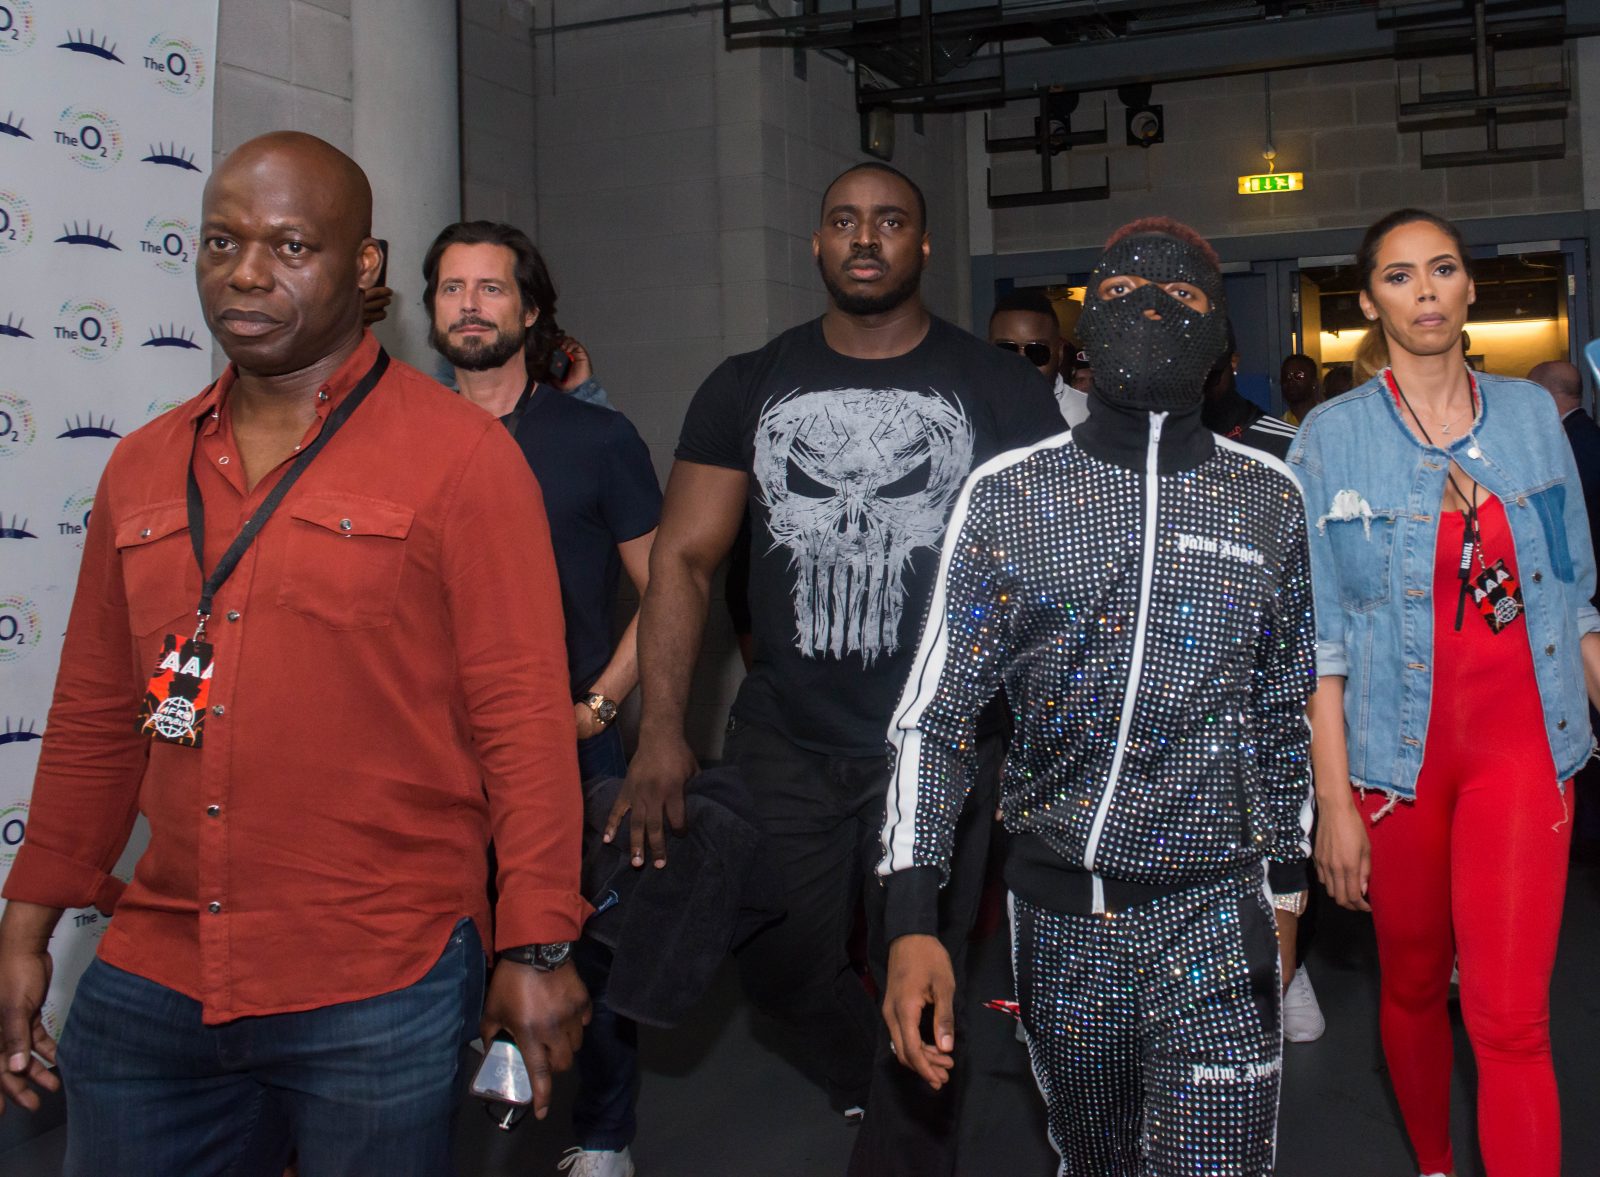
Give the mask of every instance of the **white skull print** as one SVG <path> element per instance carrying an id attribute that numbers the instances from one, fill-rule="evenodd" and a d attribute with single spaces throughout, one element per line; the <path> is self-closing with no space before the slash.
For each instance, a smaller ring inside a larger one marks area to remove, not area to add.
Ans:
<path id="1" fill-rule="evenodd" d="M 960 406 L 937 395 L 894 389 L 841 389 L 795 393 L 765 406 L 756 430 L 754 469 L 774 546 L 788 548 L 795 573 L 794 598 L 797 649 L 806 657 L 858 653 L 869 667 L 878 656 L 896 652 L 905 600 L 904 574 L 916 549 L 939 547 L 948 514 L 973 463 L 973 429 Z"/>

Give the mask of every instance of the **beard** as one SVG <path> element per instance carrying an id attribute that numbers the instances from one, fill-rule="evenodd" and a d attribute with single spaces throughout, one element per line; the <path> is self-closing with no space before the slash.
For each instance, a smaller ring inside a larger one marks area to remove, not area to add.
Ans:
<path id="1" fill-rule="evenodd" d="M 920 264 L 914 265 L 898 283 L 889 289 L 869 294 L 848 289 L 825 267 L 822 257 L 817 257 L 817 265 L 824 287 L 836 307 L 846 314 L 861 316 L 883 314 L 900 306 L 918 292 L 922 268 Z"/>
<path id="2" fill-rule="evenodd" d="M 503 366 L 525 347 L 529 330 L 525 328 L 509 332 L 484 320 L 470 320 L 455 326 L 474 325 L 487 325 L 495 328 L 496 333 L 489 341 L 476 337 L 467 337 L 459 343 L 453 342 L 447 331 L 441 331 L 436 324 L 430 328 L 430 344 L 456 368 L 476 372 L 492 370 Z"/>

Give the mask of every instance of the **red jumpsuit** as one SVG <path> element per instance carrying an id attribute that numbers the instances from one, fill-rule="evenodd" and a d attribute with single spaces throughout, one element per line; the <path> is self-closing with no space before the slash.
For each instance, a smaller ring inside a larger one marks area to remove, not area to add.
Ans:
<path id="1" fill-rule="evenodd" d="M 1436 551 L 1431 705 L 1416 800 L 1377 817 L 1391 799 L 1373 791 L 1359 801 L 1368 819 L 1373 861 L 1369 889 L 1381 965 L 1380 1031 L 1391 1078 L 1422 1173 L 1448 1172 L 1453 1166 L 1449 1132 L 1452 1031 L 1446 1007 L 1452 963 L 1459 958 L 1461 1010 L 1478 1065 L 1478 1134 L 1489 1177 L 1558 1177 L 1560 1164 L 1559 1110 L 1549 1043 L 1549 991 L 1566 882 L 1570 828 L 1565 795 L 1558 791 L 1524 617 L 1495 634 L 1468 597 L 1459 632 L 1456 628 L 1464 514 L 1442 511 Z M 1516 576 L 1512 538 L 1502 503 L 1492 497 L 1478 509 L 1484 563 L 1502 559 Z"/>

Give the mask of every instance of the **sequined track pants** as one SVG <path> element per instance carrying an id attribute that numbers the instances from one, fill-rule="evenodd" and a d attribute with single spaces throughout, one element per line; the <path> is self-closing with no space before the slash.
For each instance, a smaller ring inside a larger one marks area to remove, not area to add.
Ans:
<path id="1" fill-rule="evenodd" d="M 1260 882 L 1225 880 L 1157 899 L 1109 916 L 1057 913 L 1012 896 L 1013 960 L 1019 1001 L 1035 1078 L 1045 1099 L 1050 1142 L 1061 1156 L 1060 1177 L 1269 1177 L 1273 1170 L 1281 1063 L 1278 951 L 1272 910 Z"/>

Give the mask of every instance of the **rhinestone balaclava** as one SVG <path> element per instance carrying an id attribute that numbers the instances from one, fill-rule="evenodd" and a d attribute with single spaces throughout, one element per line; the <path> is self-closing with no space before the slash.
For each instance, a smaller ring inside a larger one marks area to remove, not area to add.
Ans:
<path id="1" fill-rule="evenodd" d="M 1128 237 L 1107 250 L 1092 273 L 1079 333 L 1092 362 L 1094 393 L 1110 404 L 1138 410 L 1161 412 L 1198 405 L 1207 374 L 1227 346 L 1227 317 L 1220 274 L 1198 248 L 1166 234 L 1150 233 Z M 1211 305 L 1204 315 L 1160 288 L 1163 283 L 1184 281 L 1204 291 Z M 1147 282 L 1120 298 L 1105 300 L 1097 295 L 1102 280 L 1118 275 L 1140 276 Z M 1161 318 L 1153 320 L 1143 312 L 1153 309 Z"/>

